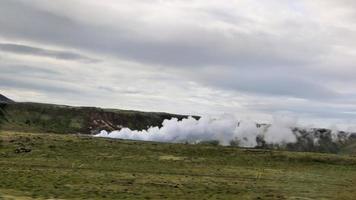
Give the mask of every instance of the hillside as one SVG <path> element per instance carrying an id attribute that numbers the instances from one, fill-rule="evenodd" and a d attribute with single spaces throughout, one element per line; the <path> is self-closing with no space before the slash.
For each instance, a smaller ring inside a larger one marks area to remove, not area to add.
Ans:
<path id="1" fill-rule="evenodd" d="M 14 101 L 4 96 L 5 95 L 0 94 L 0 103 L 14 103 Z"/>
<path id="2" fill-rule="evenodd" d="M 146 112 L 133 111 L 113 109 L 105 109 L 90 107 L 75 107 L 59 105 L 34 103 L 16 103 L 2 96 L 3 101 L 0 104 L 0 130 L 10 130 L 32 132 L 74 133 L 89 134 L 97 133 L 101 130 L 111 131 L 120 129 L 122 127 L 127 127 L 136 130 L 141 130 L 146 129 L 151 126 L 161 126 L 163 120 L 174 118 L 182 119 L 188 116 L 164 113 Z"/>
<path id="3" fill-rule="evenodd" d="M 340 154 L 351 155 L 355 155 L 356 157 L 356 140 L 354 140 L 348 143 L 348 144 L 343 146 L 340 150 L 339 152 Z"/>
<path id="4" fill-rule="evenodd" d="M 30 103 L 23 103 L 15 102 L 3 96 L 2 97 L 3 101 L 0 105 L 0 130 L 7 130 L 25 132 L 38 132 L 68 134 L 85 134 L 89 135 L 96 134 L 102 130 L 112 131 L 127 127 L 133 130 L 143 130 L 153 126 L 161 127 L 164 120 L 174 118 L 182 119 L 188 116 L 163 113 L 145 112 L 114 109 L 106 109 L 90 107 L 76 107 L 50 104 Z M 258 144 L 255 148 L 266 149 L 276 149 L 294 151 L 334 153 L 343 153 L 356 152 L 356 133 L 348 137 L 346 132 L 339 132 L 337 138 L 330 129 L 302 129 L 297 127 L 292 130 L 297 137 L 297 142 L 289 144 L 277 145 L 266 144 L 263 138 L 257 137 L 256 140 Z M 268 128 L 269 125 L 263 125 L 257 124 L 256 126 L 260 128 Z"/>
<path id="5" fill-rule="evenodd" d="M 266 145 L 262 144 L 260 147 L 266 149 L 281 149 L 291 151 L 311 152 L 334 153 L 346 153 L 356 151 L 356 146 L 352 144 L 356 143 L 356 133 L 340 131 L 335 132 L 329 129 L 319 128 L 310 128 L 308 129 L 295 127 L 292 130 L 297 139 L 297 142 L 284 145 L 281 146 L 277 145 Z"/>
<path id="6" fill-rule="evenodd" d="M 208 145 L 167 144 L 161 143 L 115 140 L 88 137 L 73 135 L 16 133 L 0 131 L 0 199 L 154 199 L 248 199 L 255 200 L 262 199 L 266 200 L 279 199 L 325 199 L 352 200 L 356 199 L 356 157 L 329 154 L 307 153 L 246 149 Z"/>

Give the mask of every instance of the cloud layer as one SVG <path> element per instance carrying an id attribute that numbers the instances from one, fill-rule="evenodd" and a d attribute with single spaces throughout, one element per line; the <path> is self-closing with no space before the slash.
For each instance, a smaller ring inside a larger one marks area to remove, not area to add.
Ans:
<path id="1" fill-rule="evenodd" d="M 39 0 L 2 0 L 0 5 L 0 85 L 2 92 L 20 100 L 45 101 L 47 102 L 162 111 L 197 114 L 213 114 L 221 112 L 230 112 L 261 120 L 271 120 L 271 116 L 276 113 L 286 113 L 300 117 L 306 121 L 349 124 L 354 122 L 356 107 L 355 74 L 356 52 L 354 48 L 356 44 L 356 3 L 348 0 L 334 1 L 330 0 L 300 1 L 271 0 L 265 1 L 238 0 L 234 1 L 216 0 L 196 0 L 192 1 L 178 0 L 167 1 L 113 0 L 102 2 L 91 0 L 65 0 L 58 2 Z"/>

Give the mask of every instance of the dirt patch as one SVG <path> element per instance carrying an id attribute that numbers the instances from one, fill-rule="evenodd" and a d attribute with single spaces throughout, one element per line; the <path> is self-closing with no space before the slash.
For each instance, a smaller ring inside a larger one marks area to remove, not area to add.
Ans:
<path id="1" fill-rule="evenodd" d="M 159 160 L 169 160 L 176 161 L 185 160 L 186 158 L 187 157 L 182 157 L 170 155 L 164 155 L 166 156 L 161 156 L 160 155 Z"/>

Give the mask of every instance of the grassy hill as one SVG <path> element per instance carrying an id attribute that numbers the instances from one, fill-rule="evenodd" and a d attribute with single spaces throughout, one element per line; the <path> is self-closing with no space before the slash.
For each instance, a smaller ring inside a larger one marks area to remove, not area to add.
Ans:
<path id="1" fill-rule="evenodd" d="M 330 130 L 316 129 L 311 132 L 318 137 L 320 146 L 315 146 L 310 132 L 296 129 L 300 135 L 298 142 L 285 147 L 263 146 L 259 148 L 281 149 L 281 150 L 247 149 L 232 147 L 223 147 L 209 142 L 196 145 L 130 141 L 95 138 L 89 135 L 104 129 L 109 131 L 126 127 L 138 130 L 145 129 L 149 126 L 161 126 L 162 120 L 174 117 L 181 119 L 187 116 L 169 114 L 82 107 L 78 107 L 33 103 L 17 103 L 1 96 L 0 107 L 0 199 L 20 199 L 24 200 L 41 199 L 197 199 L 289 199 L 293 200 L 302 199 L 330 199 L 351 200 L 356 199 L 356 140 L 348 140 L 337 144 L 331 143 Z M 289 149 L 297 151 L 315 151 L 332 152 L 337 154 L 303 153 L 280 151 L 283 149 Z"/>
<path id="2" fill-rule="evenodd" d="M 139 130 L 147 129 L 147 127 L 154 126 L 161 126 L 164 119 L 170 119 L 174 117 L 180 119 L 187 117 L 188 116 L 177 115 L 165 113 L 143 112 L 113 109 L 105 109 L 90 107 L 75 107 L 49 104 L 31 103 L 17 103 L 13 102 L 7 103 L 0 103 L 0 130 L 9 130 L 33 132 L 71 133 L 93 134 L 103 130 L 111 131 L 120 129 L 122 127 L 128 127 L 132 129 Z"/>
<path id="3" fill-rule="evenodd" d="M 95 134 L 102 130 L 112 131 L 117 130 L 123 127 L 127 127 L 133 130 L 142 130 L 152 126 L 156 126 L 160 127 L 165 119 L 170 119 L 174 117 L 180 119 L 187 117 L 187 116 L 164 113 L 144 112 L 113 109 L 106 109 L 90 107 L 75 107 L 60 105 L 33 103 L 21 103 L 15 102 L 3 96 L 0 96 L 0 122 L 0 130 L 7 130 L 25 132 L 38 132 L 68 134 Z M 322 152 L 327 153 L 344 153 L 356 151 L 356 134 L 350 139 L 346 137 L 346 133 L 341 132 L 337 141 L 333 139 L 331 130 L 325 129 L 313 129 L 309 130 L 294 128 L 293 131 L 298 136 L 296 143 L 284 145 L 269 145 L 259 138 L 258 144 L 258 148 L 267 149 L 278 149 L 294 151 Z M 316 138 L 319 143 L 314 143 Z"/>
<path id="4" fill-rule="evenodd" d="M 114 140 L 71 135 L 5 132 L 0 132 L 0 199 L 149 199 L 270 199 L 288 199 L 292 200 L 325 199 L 351 200 L 356 199 L 356 157 L 350 156 L 341 156 L 330 154 L 306 153 L 245 149 L 207 145 L 165 144 L 160 143 Z"/>

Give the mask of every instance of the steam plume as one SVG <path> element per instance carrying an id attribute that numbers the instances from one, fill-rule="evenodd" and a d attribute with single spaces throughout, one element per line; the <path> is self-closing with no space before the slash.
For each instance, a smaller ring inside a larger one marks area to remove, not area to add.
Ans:
<path id="1" fill-rule="evenodd" d="M 253 122 L 247 121 L 239 121 L 233 117 L 221 116 L 216 118 L 208 117 L 203 117 L 198 120 L 191 117 L 180 121 L 175 118 L 164 121 L 161 128 L 157 127 L 152 127 L 147 130 L 137 131 L 126 128 L 116 131 L 110 132 L 102 131 L 94 137 L 104 137 L 124 139 L 135 140 L 180 143 L 195 143 L 211 141 L 218 141 L 220 145 L 226 146 L 233 143 L 243 147 L 254 147 L 258 145 L 258 138 L 262 138 L 267 144 L 280 144 L 293 143 L 297 141 L 296 135 L 292 132 L 291 127 L 293 127 L 293 121 L 284 119 L 274 119 L 273 125 L 264 125 L 260 126 Z"/>

